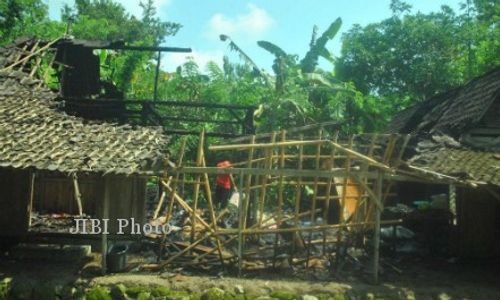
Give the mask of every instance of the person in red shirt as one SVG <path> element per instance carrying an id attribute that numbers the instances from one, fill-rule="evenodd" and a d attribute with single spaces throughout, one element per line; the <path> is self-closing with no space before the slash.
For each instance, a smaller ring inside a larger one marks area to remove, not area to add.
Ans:
<path id="1" fill-rule="evenodd" d="M 232 183 L 230 174 L 218 174 L 216 178 L 215 200 L 215 204 L 218 209 L 223 209 L 227 207 L 230 198 L 232 193 Z M 227 160 L 224 160 L 216 164 L 218 168 L 227 168 L 231 167 L 231 163 Z"/>

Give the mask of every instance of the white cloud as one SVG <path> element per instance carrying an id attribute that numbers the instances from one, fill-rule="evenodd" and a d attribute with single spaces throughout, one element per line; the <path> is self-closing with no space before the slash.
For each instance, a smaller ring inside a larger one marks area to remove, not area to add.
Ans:
<path id="1" fill-rule="evenodd" d="M 194 60 L 199 67 L 201 71 L 204 71 L 207 63 L 210 61 L 216 62 L 219 66 L 222 66 L 223 57 L 224 53 L 222 50 L 214 50 L 202 51 L 194 49 L 191 53 L 165 53 L 161 61 L 162 69 L 169 71 L 175 70 L 178 66 L 183 64 L 190 59 Z"/>
<path id="2" fill-rule="evenodd" d="M 230 17 L 220 13 L 214 14 L 210 19 L 207 33 L 206 36 L 212 39 L 218 39 L 220 34 L 226 34 L 232 37 L 250 38 L 254 39 L 263 35 L 274 23 L 274 19 L 269 15 L 267 11 L 254 5 L 256 4 L 249 3 L 247 6 L 248 11 L 244 14 L 240 14 L 234 17 Z"/>

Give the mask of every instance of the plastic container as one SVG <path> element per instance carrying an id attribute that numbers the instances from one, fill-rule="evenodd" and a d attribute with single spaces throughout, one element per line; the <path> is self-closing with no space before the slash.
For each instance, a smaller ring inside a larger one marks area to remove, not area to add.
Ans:
<path id="1" fill-rule="evenodd" d="M 126 268 L 127 264 L 127 257 L 128 245 L 118 244 L 116 245 L 112 245 L 108 251 L 107 256 L 107 266 L 108 272 L 114 273 L 123 271 Z"/>

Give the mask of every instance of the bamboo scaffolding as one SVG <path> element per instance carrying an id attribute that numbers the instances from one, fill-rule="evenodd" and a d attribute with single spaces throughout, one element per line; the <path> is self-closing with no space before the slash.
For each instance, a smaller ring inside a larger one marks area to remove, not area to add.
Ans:
<path id="1" fill-rule="evenodd" d="M 182 162 L 171 168 L 172 179 L 168 184 L 162 179 L 162 184 L 170 197 L 169 207 L 174 204 L 187 212 L 191 230 L 189 246 L 173 254 L 166 264 L 173 264 L 172 257 L 192 266 L 203 266 L 215 264 L 215 252 L 222 266 L 228 263 L 237 267 L 240 277 L 245 264 L 256 255 L 262 259 L 258 249 L 273 249 L 266 254 L 269 259 L 263 260 L 262 266 L 276 266 L 279 248 L 284 250 L 290 259 L 299 258 L 310 268 L 310 257 L 323 257 L 335 252 L 338 259 L 342 254 L 341 244 L 351 244 L 356 234 L 366 236 L 369 231 L 379 229 L 380 225 L 398 224 L 401 220 L 380 221 L 380 213 L 384 206 L 384 199 L 392 195 L 390 191 L 392 181 L 408 177 L 395 172 L 406 146 L 407 140 L 395 135 L 369 135 L 356 137 L 369 144 L 357 144 L 354 136 L 341 140 L 336 132 L 331 133 L 320 130 L 312 140 L 305 140 L 302 133 L 296 140 L 289 140 L 288 132 L 281 131 L 278 142 L 276 132 L 266 136 L 267 142 L 254 136 L 248 138 L 250 144 L 212 145 L 207 148 L 213 151 L 227 151 L 244 150 L 242 162 L 232 163 L 233 168 L 222 168 L 208 167 L 203 149 L 204 137 L 201 133 L 195 164 L 185 166 Z M 229 210 L 215 211 L 209 177 L 221 174 L 239 175 L 239 183 L 233 182 L 240 194 L 237 228 L 219 228 L 216 221 Z M 340 206 L 340 222 L 336 224 L 316 224 L 316 217 L 321 216 L 328 222 L 332 201 L 338 201 Z M 270 246 L 257 247 L 257 252 L 247 252 L 245 244 L 251 244 L 254 238 L 264 239 Z M 183 199 L 184 191 L 177 192 L 177 184 L 190 185 L 186 191 L 192 193 L 193 201 L 189 204 Z M 207 207 L 210 214 L 205 220 L 198 211 Z M 198 200 L 201 186 L 208 204 Z M 378 261 L 378 251 L 373 244 L 374 251 L 373 259 Z M 296 248 L 301 246 L 306 251 L 298 252 Z M 308 221 L 311 225 L 301 225 L 301 221 Z M 304 198 L 306 188 L 310 194 Z M 313 233 L 321 234 L 313 239 Z M 379 265 L 373 265 L 374 273 Z M 305 200 L 305 211 L 301 211 Z M 366 149 L 362 154 L 358 149 Z"/>

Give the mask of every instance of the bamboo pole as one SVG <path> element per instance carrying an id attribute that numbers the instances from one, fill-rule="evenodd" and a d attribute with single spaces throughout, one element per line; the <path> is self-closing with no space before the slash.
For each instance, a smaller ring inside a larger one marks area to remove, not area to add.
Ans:
<path id="1" fill-rule="evenodd" d="M 173 199 L 178 203 L 179 203 L 182 208 L 187 211 L 190 215 L 195 217 L 199 223 L 200 222 L 208 231 L 213 231 L 213 230 L 209 224 L 207 223 L 194 211 L 193 210 L 177 193 L 173 191 L 172 187 L 171 187 L 165 183 L 167 182 L 162 181 L 162 185 L 173 195 Z"/>
<path id="2" fill-rule="evenodd" d="M 242 262 L 243 236 L 242 231 L 243 233 L 243 225 L 244 219 L 243 214 L 247 213 L 244 210 L 246 200 L 246 196 L 242 193 L 240 193 L 239 217 L 238 227 L 238 277 L 241 277 L 242 266 Z M 240 187 L 243 187 L 243 173 L 240 173 Z"/>
<path id="3" fill-rule="evenodd" d="M 300 175 L 297 179 L 296 187 L 295 202 L 295 207 L 294 216 L 295 214 L 294 223 L 297 228 L 299 226 L 300 218 L 300 205 L 302 193 L 302 178 Z M 301 170 L 303 169 L 303 146 L 301 145 L 299 146 L 298 161 L 298 169 Z M 297 235 L 294 235 L 294 253 L 295 251 L 295 246 L 297 242 Z M 300 134 L 299 140 L 303 140 L 303 134 Z"/>
<path id="4" fill-rule="evenodd" d="M 203 258 L 206 256 L 211 254 L 217 250 L 217 247 L 213 247 L 212 249 L 195 258 L 195 260 Z M 237 236 L 239 235 L 235 235 L 226 240 L 222 241 L 222 245 L 224 246 L 228 244 L 239 237 Z M 250 228 L 247 229 L 258 229 L 260 228 L 258 223 L 257 223 L 253 224 Z M 286 218 L 283 219 L 283 222 L 294 219 L 296 217 L 294 214 L 294 216 Z M 263 223 L 267 223 L 270 220 L 274 218 L 274 215 L 273 215 L 264 220 Z M 304 216 L 310 214 L 309 210 L 300 214 L 299 213 L 299 218 L 300 216 Z M 267 226 L 276 225 L 276 222 L 272 223 Z M 224 258 L 227 259 L 227 258 L 228 257 Z"/>
<path id="5" fill-rule="evenodd" d="M 282 225 L 282 218 L 283 196 L 283 176 L 279 176 L 278 183 L 278 198 L 277 217 L 277 221 L 278 227 Z M 285 167 L 285 157 L 284 159 L 285 151 L 285 147 L 281 145 L 279 155 L 279 168 L 282 169 Z M 275 266 L 279 241 L 279 236 L 280 235 L 276 234 L 274 243 L 273 260 L 273 269 Z M 286 131 L 282 129 L 281 134 L 281 143 L 286 142 Z"/>
<path id="6" fill-rule="evenodd" d="M 36 49 L 38 46 L 40 42 L 40 40 L 38 40 L 34 43 L 36 44 L 30 49 L 30 53 L 33 53 Z M 23 69 L 25 66 L 28 60 L 27 60 L 25 61 L 21 64 L 21 65 L 18 70 L 21 71 L 23 71 Z M 27 45 L 26 45 L 24 49 L 26 49 Z M 42 53 L 42 56 L 44 53 L 46 52 Z M 39 58 L 39 56 L 36 57 Z"/>
<path id="7" fill-rule="evenodd" d="M 328 223 L 328 216 L 330 208 L 331 193 L 332 183 L 334 181 L 333 176 L 332 178 L 328 178 L 328 181 L 326 189 L 326 196 L 324 206 L 323 219 L 325 223 Z M 323 232 L 323 247 L 322 245 L 323 255 L 327 254 L 326 253 L 326 232 Z M 331 154 L 331 162 L 332 166 L 333 166 L 335 155 L 335 148 L 332 147 Z"/>
<path id="8" fill-rule="evenodd" d="M 374 246 L 373 257 L 373 280 L 374 284 L 378 284 L 379 276 L 379 263 L 380 255 L 379 251 L 380 243 L 380 233 L 381 219 L 380 221 L 381 213 L 383 208 L 377 207 L 375 209 L 374 236 L 374 243 L 373 248 Z M 376 186 L 376 195 L 381 203 L 382 200 L 382 195 L 383 173 L 378 170 L 378 176 Z"/>
<path id="9" fill-rule="evenodd" d="M 261 234 L 284 233 L 290 232 L 315 231 L 343 228 L 360 227 L 368 225 L 374 225 L 376 222 L 359 222 L 355 223 L 331 224 L 310 226 L 304 227 L 287 228 L 265 229 L 249 229 L 241 231 L 241 235 Z M 220 235 L 239 235 L 240 231 L 237 229 L 224 229 L 219 231 L 215 234 Z M 400 218 L 396 220 L 388 220 L 380 221 L 380 225 L 386 225 L 399 224 L 403 222 Z"/>
<path id="10" fill-rule="evenodd" d="M 316 175 L 313 180 L 314 181 L 313 188 L 312 211 L 310 218 L 311 224 L 315 224 L 316 210 L 316 204 L 318 195 L 318 181 L 319 179 Z M 321 154 L 321 144 L 316 144 L 316 151 L 315 168 L 318 172 L 320 168 L 320 160 L 319 158 Z M 311 242 L 312 236 L 312 230 L 309 234 L 308 239 L 307 253 L 306 266 L 306 270 L 308 269 L 309 265 L 310 252 L 311 250 L 309 244 Z M 320 140 L 322 139 L 322 135 L 323 133 L 321 127 L 318 132 L 318 139 Z"/>
<path id="11" fill-rule="evenodd" d="M 153 215 L 153 219 L 157 219 L 162 206 L 166 195 L 165 191 L 162 191 L 159 201 Z"/>
<path id="12" fill-rule="evenodd" d="M 266 186 L 268 178 L 268 174 L 262 174 L 262 179 L 261 188 L 259 194 L 259 209 L 258 207 L 259 215 L 259 220 L 258 222 L 259 226 L 262 225 L 262 220 L 264 213 L 265 204 L 266 190 Z M 265 149 L 265 154 L 266 158 L 265 163 L 265 170 L 270 170 L 272 167 L 272 153 L 271 149 Z M 276 134 L 274 131 L 271 137 L 271 143 L 274 143 L 276 138 Z"/>
<path id="13" fill-rule="evenodd" d="M 346 148 L 334 142 L 330 142 L 331 145 L 335 147 L 339 150 L 356 158 L 366 162 L 374 166 L 387 171 L 393 172 L 394 171 L 390 167 L 371 158 L 355 151 L 351 149 Z"/>
<path id="14" fill-rule="evenodd" d="M 250 190 L 252 179 L 252 175 L 248 174 L 246 177 L 245 190 L 247 202 L 246 200 L 245 203 L 243 221 L 243 228 L 246 228 L 247 224 L 248 212 L 251 198 L 250 195 L 251 190 Z M 248 161 L 247 168 L 252 168 L 252 162 L 254 154 L 254 149 L 250 148 L 248 152 Z M 251 141 L 252 145 L 255 141 L 255 136 L 252 136 Z"/>
<path id="15" fill-rule="evenodd" d="M 197 219 L 195 216 L 197 212 L 198 207 L 198 203 L 200 184 L 195 184 L 193 193 L 193 208 L 194 214 L 192 215 L 191 222 L 191 228 L 192 226 L 191 235 L 191 242 L 194 242 L 195 238 L 196 221 Z M 203 151 L 204 141 L 204 128 L 199 135 L 199 140 L 197 152 L 196 165 L 198 167 L 202 166 Z M 201 174 L 197 174 L 195 178 L 195 182 L 199 182 L 201 178 Z"/>
<path id="16" fill-rule="evenodd" d="M 212 225 L 213 228 L 216 233 L 217 231 L 217 220 L 213 204 L 212 193 L 211 191 L 209 178 L 207 173 L 203 173 L 204 181 L 204 185 L 208 204 L 211 217 Z M 216 243 L 220 260 L 222 267 L 225 268 L 224 263 L 223 253 L 221 244 L 219 239 L 216 239 Z M 202 166 L 206 166 L 205 155 L 202 147 Z"/>
<path id="17" fill-rule="evenodd" d="M 175 179 L 173 182 L 172 191 L 173 191 L 171 195 L 167 212 L 166 220 L 167 224 L 170 220 L 173 210 L 174 200 L 175 202 L 174 196 L 177 190 L 177 185 L 179 181 L 180 176 L 180 172 L 175 172 Z M 177 161 L 177 166 L 181 167 L 183 164 L 183 160 L 185 153 L 186 141 L 187 143 L 187 138 L 183 138 L 180 149 L 179 155 Z"/>
<path id="18" fill-rule="evenodd" d="M 269 148 L 275 148 L 284 146 L 285 147 L 290 146 L 309 145 L 313 145 L 327 143 L 329 142 L 325 140 L 309 140 L 307 141 L 288 141 L 280 142 L 249 144 L 245 144 L 223 145 L 217 145 L 209 146 L 209 150 L 216 151 L 238 150 L 242 150 L 252 148 L 256 149 Z"/>
<path id="19" fill-rule="evenodd" d="M 1 71 L 5 71 L 9 70 L 18 65 L 28 60 L 32 57 L 39 54 L 41 52 L 46 50 L 47 49 L 59 40 L 61 38 L 57 38 L 48 43 L 47 44 L 36 51 L 30 54 L 8 66 L 0 70 Z"/>
<path id="20" fill-rule="evenodd" d="M 286 154 L 288 155 L 284 155 L 285 160 L 289 160 L 296 159 L 298 160 L 298 154 Z M 248 161 L 242 161 L 240 162 L 232 163 L 232 166 L 246 166 L 248 163 Z M 316 159 L 316 155 L 303 155 L 303 160 L 312 159 Z M 262 158 L 257 158 L 252 160 L 252 163 L 262 162 L 265 161 L 266 157 L 260 157 Z M 320 159 L 325 160 L 330 158 L 330 155 L 322 155 L 321 154 Z M 341 155 L 337 155 L 337 158 L 345 158 L 346 156 Z"/>

